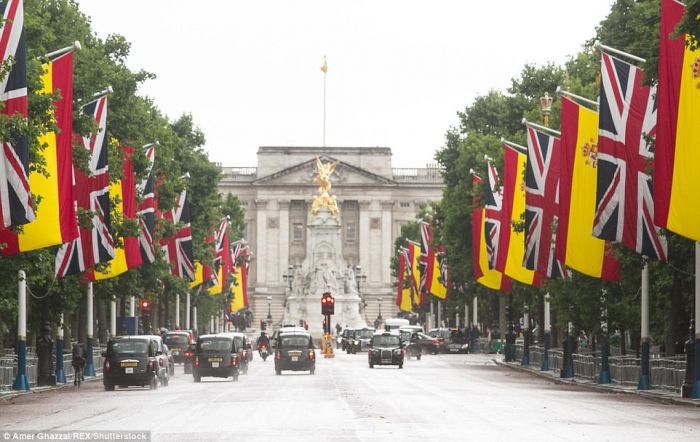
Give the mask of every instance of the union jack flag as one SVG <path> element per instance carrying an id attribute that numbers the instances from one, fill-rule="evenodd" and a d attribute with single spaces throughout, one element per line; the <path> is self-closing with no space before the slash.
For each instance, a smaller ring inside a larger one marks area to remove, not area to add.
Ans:
<path id="1" fill-rule="evenodd" d="M 0 1 L 3 20 L 0 30 L 0 53 L 2 57 L 2 66 L 10 62 L 10 57 L 14 58 L 14 63 L 11 68 L 0 81 L 0 101 L 2 105 L 0 112 L 8 116 L 17 115 L 27 118 L 27 81 L 26 50 L 23 26 L 24 14 L 22 0 Z M 2 140 L 2 150 L 0 154 L 0 228 L 27 224 L 35 219 L 34 207 L 29 186 L 29 168 L 28 139 L 23 136 L 11 135 L 8 140 Z"/>
<path id="2" fill-rule="evenodd" d="M 215 241 L 214 246 L 215 257 L 214 261 L 213 270 L 211 273 L 211 285 L 214 286 L 222 284 L 222 289 L 226 291 L 226 274 L 234 271 L 232 264 L 228 261 L 232 258 L 229 246 L 227 230 L 228 232 L 229 222 L 228 218 L 224 218 L 216 232 L 214 237 Z M 220 269 L 222 281 L 218 281 L 218 275 Z"/>
<path id="3" fill-rule="evenodd" d="M 420 275 L 420 286 L 421 292 L 426 296 L 429 292 L 430 286 L 432 282 L 432 273 L 434 270 L 435 255 L 431 247 L 432 233 L 431 226 L 427 223 L 421 222 L 420 226 L 421 234 L 421 241 L 420 245 L 421 249 L 421 254 L 419 263 Z"/>
<path id="4" fill-rule="evenodd" d="M 593 229 L 593 235 L 599 238 L 619 242 L 641 254 L 654 259 L 667 260 L 667 241 L 654 222 L 654 209 L 649 171 L 653 161 L 653 152 L 648 141 L 656 133 L 656 88 L 642 85 L 643 71 L 635 66 L 604 53 L 602 57 L 600 99 L 599 140 L 597 160 L 597 182 L 596 211 Z"/>
<path id="5" fill-rule="evenodd" d="M 496 264 L 501 226 L 501 216 L 503 197 L 502 183 L 500 181 L 497 170 L 489 158 L 487 162 L 488 170 L 488 185 L 485 191 L 485 213 L 484 232 L 489 268 L 494 269 Z"/>
<path id="6" fill-rule="evenodd" d="M 107 116 L 107 96 L 103 96 L 81 108 L 83 113 L 92 117 L 96 122 L 99 131 L 81 138 L 83 145 L 90 153 L 89 169 L 90 176 L 85 175 L 80 169 L 74 167 L 74 193 L 77 207 L 93 213 L 91 222 L 92 226 L 88 229 L 80 228 L 78 238 L 61 246 L 56 258 L 56 277 L 61 277 L 82 272 L 92 268 L 98 263 L 108 262 L 115 257 L 115 244 L 110 232 L 111 227 L 108 162 L 108 142 L 106 126 Z"/>
<path id="7" fill-rule="evenodd" d="M 568 273 L 565 267 L 555 256 L 555 249 L 558 203 L 560 147 L 560 139 L 529 127 L 528 132 L 528 159 L 526 169 L 525 252 L 523 265 L 528 269 L 533 270 L 550 278 L 558 278 L 567 277 Z"/>
<path id="8" fill-rule="evenodd" d="M 195 280 L 192 240 L 192 232 L 190 221 L 189 205 L 186 198 L 187 193 L 186 188 L 177 198 L 176 203 L 174 208 L 164 213 L 163 218 L 168 220 L 179 227 L 174 237 L 161 239 L 160 243 L 164 252 L 165 258 L 171 265 L 171 274 L 181 278 L 187 277 L 191 280 Z"/>
<path id="9" fill-rule="evenodd" d="M 157 198 L 155 190 L 155 182 L 152 174 L 155 152 L 155 144 L 149 144 L 144 147 L 146 156 L 149 162 L 148 172 L 148 176 L 137 185 L 137 191 L 141 198 L 141 201 L 138 206 L 137 213 L 139 220 L 139 240 L 141 256 L 144 262 L 153 263 L 155 260 L 155 253 L 153 245 L 153 238 L 155 226 L 157 203 Z"/>
<path id="10" fill-rule="evenodd" d="M 231 266 L 235 266 L 241 251 L 244 247 L 245 239 L 241 239 L 236 241 L 232 244 L 231 251 Z"/>

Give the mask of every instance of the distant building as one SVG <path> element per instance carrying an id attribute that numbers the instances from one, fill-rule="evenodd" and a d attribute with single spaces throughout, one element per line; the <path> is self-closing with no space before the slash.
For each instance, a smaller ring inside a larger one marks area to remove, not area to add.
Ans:
<path id="1" fill-rule="evenodd" d="M 306 226 L 311 219 L 310 208 L 318 187 L 314 184 L 316 156 L 326 161 L 340 160 L 332 177 L 332 194 L 336 195 L 343 229 L 343 258 L 353 266 L 360 265 L 366 279 L 360 283 L 360 291 L 366 303 L 365 315 L 368 324 L 373 324 L 379 312 L 378 297 L 382 297 L 382 315 L 389 318 L 396 313 L 395 298 L 395 282 L 391 276 L 390 264 L 394 242 L 400 233 L 401 226 L 413 220 L 421 204 L 441 200 L 444 185 L 440 171 L 436 165 L 423 168 L 391 168 L 392 153 L 390 148 L 376 147 L 284 147 L 263 146 L 258 149 L 258 167 L 224 167 L 219 189 L 224 194 L 231 193 L 238 196 L 245 211 L 244 235 L 254 253 L 248 280 L 250 304 L 255 316 L 255 323 L 267 316 L 269 301 L 274 322 L 280 321 L 289 282 L 284 277 L 291 267 L 300 265 L 306 254 Z"/>

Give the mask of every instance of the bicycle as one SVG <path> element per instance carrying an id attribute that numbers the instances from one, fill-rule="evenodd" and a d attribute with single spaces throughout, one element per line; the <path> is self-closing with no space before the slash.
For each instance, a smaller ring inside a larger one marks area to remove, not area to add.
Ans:
<path id="1" fill-rule="evenodd" d="M 80 365 L 74 366 L 74 386 L 76 386 L 80 389 L 81 382 L 84 381 L 84 377 L 83 366 L 81 363 Z"/>

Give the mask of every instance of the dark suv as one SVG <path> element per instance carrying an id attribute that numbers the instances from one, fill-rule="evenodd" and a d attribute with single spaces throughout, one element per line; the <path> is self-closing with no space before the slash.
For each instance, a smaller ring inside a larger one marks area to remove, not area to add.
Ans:
<path id="1" fill-rule="evenodd" d="M 204 335 L 198 338 L 195 349 L 193 372 L 194 382 L 200 382 L 202 377 L 220 377 L 224 378 L 231 377 L 233 381 L 237 381 L 239 374 L 238 350 L 233 336 L 229 334 L 215 334 L 213 335 Z"/>
<path id="2" fill-rule="evenodd" d="M 353 334 L 355 329 L 351 328 L 346 328 L 342 331 L 341 335 L 341 339 L 340 346 L 341 344 L 341 349 L 345 351 L 348 351 L 348 344 Z"/>
<path id="3" fill-rule="evenodd" d="M 401 339 L 398 333 L 384 332 L 374 334 L 371 340 L 368 352 L 368 360 L 370 368 L 374 368 L 374 365 L 398 365 L 399 370 L 403 368 L 404 358 L 404 350 L 401 344 Z"/>
<path id="4" fill-rule="evenodd" d="M 311 335 L 307 332 L 298 331 L 280 332 L 278 339 L 275 355 L 275 370 L 277 375 L 281 375 L 282 370 L 301 371 L 309 371 L 312 376 L 315 372 L 315 366 L 316 356 Z"/>
<path id="5" fill-rule="evenodd" d="M 101 354 L 105 358 L 103 366 L 103 383 L 106 391 L 113 391 L 116 386 L 124 387 L 133 386 L 148 386 L 152 389 L 157 389 L 159 381 L 167 386 L 167 367 L 160 366 L 158 358 L 163 356 L 159 349 L 159 343 L 151 336 L 117 336 L 108 341 L 107 350 Z"/>
<path id="6" fill-rule="evenodd" d="M 348 340 L 346 344 L 346 348 L 347 352 L 353 354 L 359 351 L 367 351 L 371 339 L 375 332 L 375 328 L 364 328 L 352 330 L 349 335 Z"/>

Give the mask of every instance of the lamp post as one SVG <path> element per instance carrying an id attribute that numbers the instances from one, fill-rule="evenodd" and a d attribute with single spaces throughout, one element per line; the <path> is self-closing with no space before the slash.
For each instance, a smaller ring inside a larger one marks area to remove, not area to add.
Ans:
<path id="1" fill-rule="evenodd" d="M 268 328 L 271 324 L 273 319 L 271 313 L 271 304 L 272 298 L 271 296 L 267 296 L 266 298 L 268 302 L 268 311 L 267 318 Z"/>
<path id="2" fill-rule="evenodd" d="M 380 323 L 383 319 L 382 316 L 382 310 L 381 312 L 382 306 L 383 297 L 379 296 L 377 299 L 379 303 L 379 312 L 377 318 L 377 319 Z"/>
<path id="3" fill-rule="evenodd" d="M 363 272 L 362 269 L 361 265 L 357 264 L 355 268 L 355 279 L 357 287 L 358 293 L 359 295 L 361 292 L 361 283 L 365 281 L 367 277 Z"/>
<path id="4" fill-rule="evenodd" d="M 540 98 L 540 106 L 543 117 L 543 123 L 545 127 L 548 127 L 549 120 L 549 116 L 551 112 L 553 98 L 549 96 L 548 92 L 545 92 L 544 96 Z"/>
<path id="5" fill-rule="evenodd" d="M 294 272 L 295 268 L 294 265 L 290 265 L 289 264 L 287 273 L 286 273 L 282 275 L 284 280 L 289 283 L 288 284 L 288 288 L 291 293 L 292 290 L 292 284 L 294 277 Z"/>

